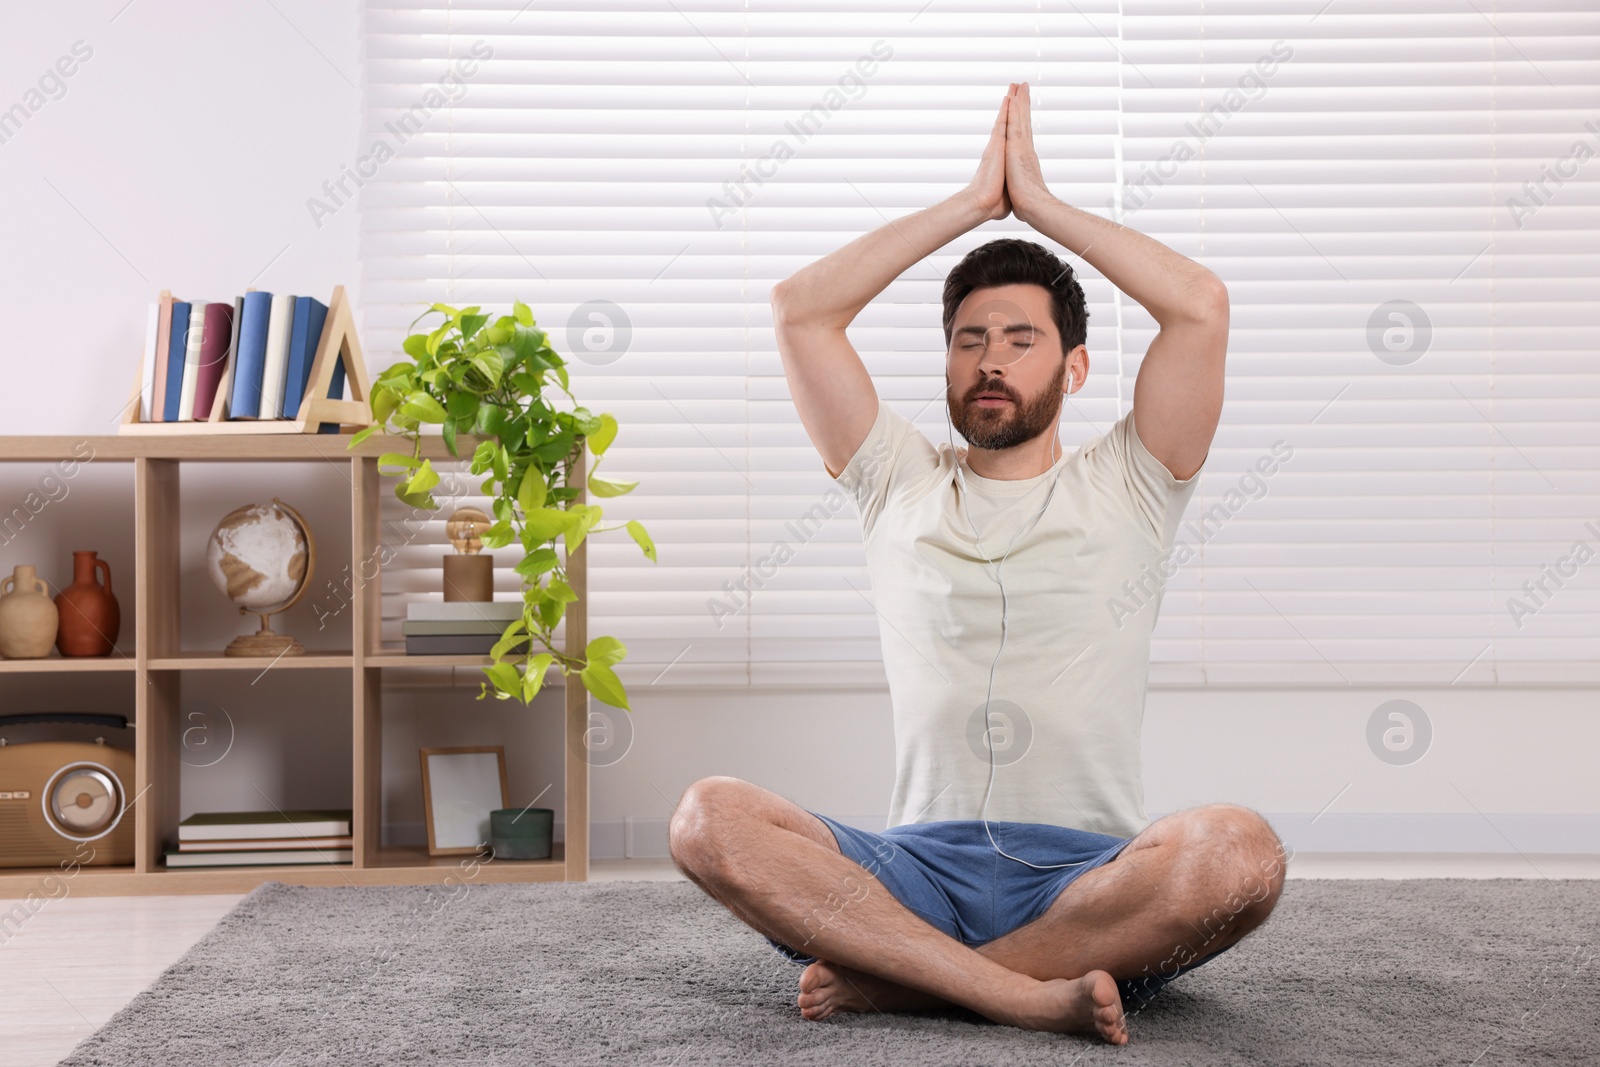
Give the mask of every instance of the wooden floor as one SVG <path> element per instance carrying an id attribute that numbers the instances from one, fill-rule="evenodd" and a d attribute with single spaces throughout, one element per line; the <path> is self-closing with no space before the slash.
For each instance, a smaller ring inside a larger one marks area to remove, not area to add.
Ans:
<path id="1" fill-rule="evenodd" d="M 236 905 L 242 894 L 208 896 L 64 897 L 41 906 L 8 941 L 0 933 L 0 1067 L 50 1067 L 151 983 Z M 1407 856 L 1348 854 L 1294 857 L 1290 877 L 1418 878 L 1423 877 L 1600 878 L 1600 857 L 1564 856 Z M 591 880 L 677 880 L 683 877 L 670 860 L 610 860 L 591 862 Z"/>

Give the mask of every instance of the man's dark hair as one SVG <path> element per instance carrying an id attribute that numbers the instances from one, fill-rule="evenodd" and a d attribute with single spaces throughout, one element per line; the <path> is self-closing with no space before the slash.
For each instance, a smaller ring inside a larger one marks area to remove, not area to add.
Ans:
<path id="1" fill-rule="evenodd" d="M 1021 283 L 1038 285 L 1050 291 L 1053 318 L 1060 334 L 1063 357 L 1078 345 L 1086 343 L 1088 313 L 1084 293 L 1070 265 L 1036 242 L 1013 238 L 1000 238 L 972 249 L 948 274 L 943 291 L 943 330 L 947 347 L 950 343 L 957 309 L 965 298 L 976 289 Z"/>

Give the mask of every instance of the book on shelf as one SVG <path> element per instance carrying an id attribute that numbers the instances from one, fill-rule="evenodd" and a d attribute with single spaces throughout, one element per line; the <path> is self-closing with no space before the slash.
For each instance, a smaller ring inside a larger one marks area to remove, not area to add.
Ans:
<path id="1" fill-rule="evenodd" d="M 285 850 L 290 849 L 313 849 L 348 848 L 353 847 L 353 837 L 349 835 L 331 835 L 305 838 L 278 837 L 255 840 L 237 838 L 209 841 L 180 841 L 178 851 L 184 852 Z"/>
<path id="2" fill-rule="evenodd" d="M 208 302 L 205 307 L 204 328 L 199 365 L 197 370 L 191 419 L 204 421 L 209 418 L 217 391 L 230 361 L 231 349 L 233 306 L 225 302 Z"/>
<path id="3" fill-rule="evenodd" d="M 491 619 L 506 623 L 521 617 L 524 603 L 518 600 L 467 601 L 414 600 L 407 604 L 407 620 L 442 621 L 452 620 Z"/>
<path id="4" fill-rule="evenodd" d="M 488 655 L 500 638 L 500 632 L 480 634 L 435 634 L 405 635 L 406 651 L 407 655 Z M 513 654 L 520 654 L 520 650 L 512 649 Z"/>
<path id="5" fill-rule="evenodd" d="M 312 364 L 323 329 L 328 309 L 325 304 L 309 296 L 296 297 L 289 347 L 282 408 L 286 417 L 297 417 L 309 381 Z M 338 390 L 342 395 L 342 379 L 338 383 Z"/>
<path id="6" fill-rule="evenodd" d="M 159 301 L 161 309 L 158 325 L 154 375 L 154 390 L 150 410 L 145 416 L 147 421 L 160 421 L 164 420 L 168 351 L 168 346 L 174 302 L 170 293 L 164 293 Z"/>
<path id="7" fill-rule="evenodd" d="M 162 306 L 160 302 L 151 302 L 148 307 L 146 331 L 141 368 L 141 381 L 139 407 L 139 418 L 148 420 L 153 409 L 154 381 L 154 372 L 157 342 Z"/>
<path id="8" fill-rule="evenodd" d="M 172 432 L 340 434 L 348 427 L 371 424 L 370 385 L 344 286 L 336 286 L 328 303 L 306 296 L 251 290 L 226 301 L 180 300 L 165 289 L 149 310 L 133 390 L 120 420 L 119 433 L 165 432 L 148 424 L 202 423 L 172 428 Z M 253 423 L 292 423 L 286 427 Z M 347 381 L 354 395 L 346 399 Z"/>
<path id="9" fill-rule="evenodd" d="M 277 294 L 272 296 L 269 309 L 260 394 L 259 418 L 283 418 L 284 377 L 286 371 L 295 297 L 288 294 Z"/>
<path id="10" fill-rule="evenodd" d="M 188 852 L 165 850 L 166 867 L 271 866 L 351 863 L 353 858 L 353 848 L 318 850 L 307 849 L 248 851 Z"/>
<path id="11" fill-rule="evenodd" d="M 266 352 L 272 294 L 262 291 L 249 291 L 243 297 L 240 333 L 237 352 L 237 369 L 232 400 L 227 414 L 230 419 L 251 419 L 267 417 L 261 406 L 263 387 L 263 369 Z"/>
<path id="12" fill-rule="evenodd" d="M 194 813 L 179 823 L 179 842 L 242 839 L 254 840 L 291 837 L 308 837 L 349 835 L 352 831 L 352 809 L 296 809 L 292 810 L 213 812 Z"/>
<path id="13" fill-rule="evenodd" d="M 193 421 L 193 404 L 204 339 L 205 311 L 208 302 L 196 300 L 191 302 L 186 336 L 185 353 L 181 382 L 178 421 Z"/>
<path id="14" fill-rule="evenodd" d="M 237 375 L 240 329 L 243 316 L 244 296 L 239 296 L 234 299 L 231 331 L 229 347 L 229 359 L 225 375 L 225 381 L 221 387 L 225 391 L 224 414 L 232 411 L 234 400 L 234 385 Z"/>
<path id="15" fill-rule="evenodd" d="M 473 619 L 425 620 L 403 620 L 401 629 L 404 636 L 421 635 L 480 635 L 491 634 L 497 636 L 502 635 L 512 620 L 489 618 L 477 618 Z"/>
<path id="16" fill-rule="evenodd" d="M 180 399 L 182 388 L 191 305 L 188 301 L 173 301 L 166 352 L 167 363 L 161 421 L 172 422 L 179 421 Z"/>

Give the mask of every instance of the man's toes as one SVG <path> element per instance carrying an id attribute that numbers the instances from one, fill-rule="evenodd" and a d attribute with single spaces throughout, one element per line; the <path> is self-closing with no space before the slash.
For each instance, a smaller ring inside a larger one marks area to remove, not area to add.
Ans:
<path id="1" fill-rule="evenodd" d="M 802 992 L 809 992 L 818 990 L 831 982 L 833 975 L 830 969 L 821 961 L 816 961 L 806 966 L 799 977 L 799 987 Z"/>

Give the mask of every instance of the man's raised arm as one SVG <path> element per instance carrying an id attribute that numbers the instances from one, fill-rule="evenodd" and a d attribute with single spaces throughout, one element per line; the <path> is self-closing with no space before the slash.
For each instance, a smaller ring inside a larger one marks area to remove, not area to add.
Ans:
<path id="1" fill-rule="evenodd" d="M 1007 154 L 1007 186 L 1017 218 L 1078 255 L 1148 311 L 1161 327 L 1143 359 L 1136 381 L 1133 402 L 1134 428 L 1147 449 L 1180 481 L 1194 476 L 1206 459 L 1223 403 L 1224 364 L 1229 326 L 1229 303 L 1226 287 L 1214 273 L 1144 234 L 1062 203 L 1047 190 L 1032 139 L 1028 89 L 1025 82 L 1011 100 Z"/>
<path id="2" fill-rule="evenodd" d="M 836 477 L 865 440 L 876 416 L 878 400 L 867 370 L 846 336 L 846 328 L 867 304 L 913 264 L 987 220 L 1007 217 L 1012 207 L 1005 189 L 1005 139 L 1008 105 L 1003 103 L 974 180 L 964 189 L 941 202 L 865 234 L 776 284 L 770 294 L 778 352 L 802 423 L 832 477 Z"/>

